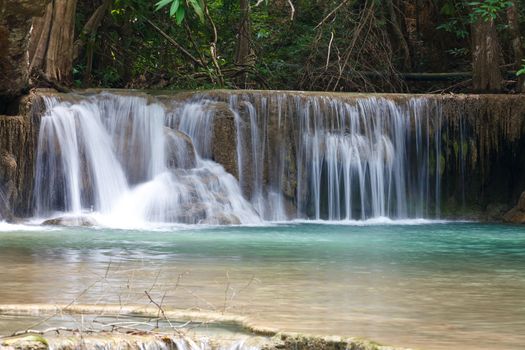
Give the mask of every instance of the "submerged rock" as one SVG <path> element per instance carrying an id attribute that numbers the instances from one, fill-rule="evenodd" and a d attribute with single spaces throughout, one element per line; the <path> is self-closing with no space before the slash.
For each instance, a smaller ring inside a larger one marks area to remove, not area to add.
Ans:
<path id="1" fill-rule="evenodd" d="M 82 216 L 78 217 L 59 217 L 47 220 L 42 223 L 42 225 L 55 226 L 75 226 L 92 227 L 97 225 L 97 222 L 93 218 Z"/>
<path id="2" fill-rule="evenodd" d="M 503 216 L 503 220 L 510 223 L 523 224 L 525 224 L 525 192 L 523 192 L 520 197 L 516 206 L 509 211 Z"/>
<path id="3" fill-rule="evenodd" d="M 240 225 L 241 223 L 240 219 L 236 216 L 232 214 L 221 213 L 208 218 L 200 222 L 201 224 L 218 225 Z"/>

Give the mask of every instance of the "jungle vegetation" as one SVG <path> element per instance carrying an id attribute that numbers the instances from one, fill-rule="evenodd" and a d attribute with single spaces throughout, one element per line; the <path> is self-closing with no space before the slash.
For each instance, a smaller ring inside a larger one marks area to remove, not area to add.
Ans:
<path id="1" fill-rule="evenodd" d="M 522 35 L 525 19 L 525 5 L 519 0 L 219 0 L 51 0 L 43 17 L 34 18 L 29 47 L 29 56 L 34 85 L 56 84 L 68 87 L 95 87 L 169 89 L 247 88 L 340 91 L 426 92 L 522 92 L 524 84 L 524 52 Z"/>

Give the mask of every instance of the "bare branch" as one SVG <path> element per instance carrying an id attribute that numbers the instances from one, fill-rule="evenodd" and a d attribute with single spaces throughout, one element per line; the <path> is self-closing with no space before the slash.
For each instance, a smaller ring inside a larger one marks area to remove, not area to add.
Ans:
<path id="1" fill-rule="evenodd" d="M 314 29 L 316 29 L 319 27 L 323 24 L 344 5 L 348 2 L 348 0 L 344 0 L 326 16 L 323 19 Z"/>

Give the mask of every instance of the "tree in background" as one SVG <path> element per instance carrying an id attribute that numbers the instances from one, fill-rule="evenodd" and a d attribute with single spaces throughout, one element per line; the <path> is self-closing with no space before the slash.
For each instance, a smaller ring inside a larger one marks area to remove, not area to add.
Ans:
<path id="1" fill-rule="evenodd" d="M 66 84 L 70 84 L 72 80 L 74 32 L 75 26 L 75 19 L 77 0 L 53 0 L 48 4 L 44 17 L 33 19 L 33 31 L 31 37 L 29 50 L 30 70 L 37 73 L 37 75 L 44 75 L 45 79 Z"/>
<path id="2" fill-rule="evenodd" d="M 521 38 L 520 23 L 519 24 L 520 16 L 520 9 L 518 1 L 512 0 L 509 5 L 506 12 L 507 14 L 507 19 L 510 35 L 514 57 L 514 69 L 519 71 L 522 67 L 524 58 L 525 58 L 523 50 L 523 43 Z M 516 91 L 519 92 L 525 92 L 525 75 L 519 73 L 517 80 Z"/>
<path id="3" fill-rule="evenodd" d="M 502 64 L 501 47 L 495 22 L 498 16 L 503 10 L 512 5 L 509 1 L 495 0 L 486 0 L 479 2 L 472 2 L 468 4 L 471 6 L 472 49 L 473 89 L 480 92 L 484 91 L 495 92 L 501 91 L 502 87 L 502 76 L 500 68 Z"/>
<path id="4" fill-rule="evenodd" d="M 36 84 L 72 85 L 79 87 L 101 86 L 126 88 L 189 89 L 222 87 L 235 88 L 264 88 L 342 91 L 468 91 L 499 91 L 522 90 L 524 78 L 506 79 L 505 70 L 514 69 L 525 74 L 521 30 L 524 17 L 519 1 L 489 0 L 474 2 L 462 0 L 326 0 L 51 0 L 44 17 L 35 18 L 29 54 Z"/>

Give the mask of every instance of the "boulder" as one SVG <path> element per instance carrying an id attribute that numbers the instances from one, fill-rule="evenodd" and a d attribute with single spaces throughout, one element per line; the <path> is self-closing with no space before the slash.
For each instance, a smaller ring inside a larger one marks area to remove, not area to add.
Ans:
<path id="1" fill-rule="evenodd" d="M 92 227 L 97 225 L 97 222 L 92 218 L 84 216 L 67 216 L 63 217 L 59 217 L 47 220 L 42 223 L 42 225 L 51 226 L 66 226 L 70 227 L 73 226 Z"/>
<path id="2" fill-rule="evenodd" d="M 184 133 L 180 131 L 165 127 L 164 132 L 166 140 L 165 149 L 168 168 L 172 169 L 176 168 L 189 169 L 196 167 L 196 154 L 194 146 L 190 137 Z"/>
<path id="3" fill-rule="evenodd" d="M 222 165 L 226 171 L 238 179 L 239 180 L 237 158 L 237 136 L 235 120 L 235 116 L 227 103 L 215 103 L 213 106 L 215 112 L 213 137 L 212 144 L 213 160 Z"/>
<path id="4" fill-rule="evenodd" d="M 209 217 L 204 220 L 200 222 L 201 224 L 216 225 L 240 225 L 241 223 L 240 219 L 236 216 L 232 214 L 222 213 Z"/>
<path id="5" fill-rule="evenodd" d="M 525 192 L 523 192 L 520 197 L 516 206 L 509 211 L 503 216 L 503 220 L 506 222 L 520 224 L 525 224 Z"/>

